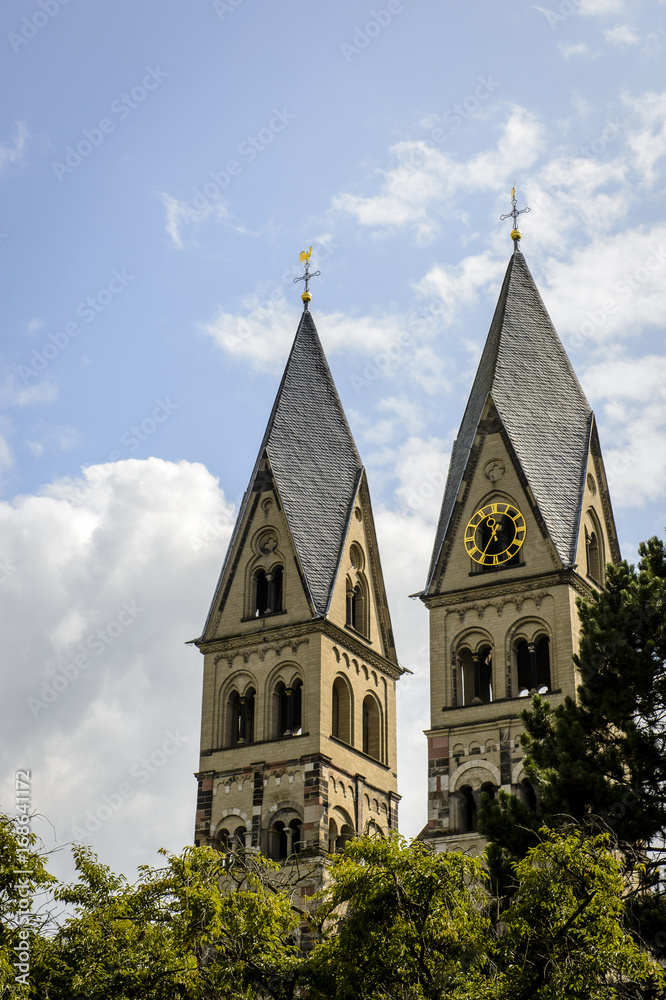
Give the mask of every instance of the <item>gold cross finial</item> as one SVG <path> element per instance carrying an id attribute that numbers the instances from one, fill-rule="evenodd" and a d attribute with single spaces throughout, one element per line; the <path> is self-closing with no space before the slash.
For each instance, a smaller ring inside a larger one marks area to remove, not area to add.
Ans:
<path id="1" fill-rule="evenodd" d="M 299 256 L 299 261 L 305 264 L 305 272 L 303 276 L 293 278 L 294 283 L 302 280 L 305 282 L 304 291 L 301 297 L 304 305 L 304 309 L 308 310 L 308 304 L 313 297 L 309 291 L 309 282 L 310 278 L 321 275 L 319 270 L 312 273 L 309 272 L 310 258 L 312 251 L 312 245 L 308 251 L 302 251 Z"/>
<path id="2" fill-rule="evenodd" d="M 514 227 L 511 233 L 511 237 L 514 242 L 514 252 L 516 252 L 518 248 L 518 243 L 522 235 L 517 226 L 518 215 L 528 213 L 530 210 L 529 206 L 519 211 L 517 208 L 517 200 L 515 196 L 515 186 L 514 184 L 511 193 L 512 212 L 500 216 L 501 221 L 509 218 L 513 218 Z"/>

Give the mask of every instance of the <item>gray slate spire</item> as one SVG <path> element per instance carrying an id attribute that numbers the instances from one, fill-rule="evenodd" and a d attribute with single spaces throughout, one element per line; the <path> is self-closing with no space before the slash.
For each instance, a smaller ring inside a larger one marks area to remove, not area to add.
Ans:
<path id="1" fill-rule="evenodd" d="M 268 457 L 308 590 L 316 612 L 321 615 L 326 614 L 355 497 L 357 493 L 363 467 L 329 368 L 312 316 L 306 308 L 302 315 L 233 536 L 229 547 L 228 560 L 257 478 L 262 476 L 260 469 L 264 456 Z"/>
<path id="2" fill-rule="evenodd" d="M 566 567 L 574 563 L 592 418 L 592 411 L 546 309 L 522 253 L 518 251 L 512 255 L 457 439 L 453 449 L 426 589 L 431 587 L 480 420 L 490 394 L 521 465 L 559 556 Z"/>

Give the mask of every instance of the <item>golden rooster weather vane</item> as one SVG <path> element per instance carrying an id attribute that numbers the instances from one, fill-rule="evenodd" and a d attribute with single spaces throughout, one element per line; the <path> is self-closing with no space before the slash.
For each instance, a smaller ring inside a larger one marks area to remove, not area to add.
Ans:
<path id="1" fill-rule="evenodd" d="M 301 296 L 304 305 L 304 309 L 308 310 L 308 304 L 311 300 L 312 296 L 309 290 L 309 282 L 310 278 L 321 275 L 319 270 L 310 274 L 309 270 L 312 247 L 311 245 L 308 251 L 301 251 L 299 258 L 299 262 L 304 263 L 305 267 L 305 272 L 303 276 L 293 278 L 294 283 L 298 282 L 302 280 L 305 282 L 304 291 Z"/>

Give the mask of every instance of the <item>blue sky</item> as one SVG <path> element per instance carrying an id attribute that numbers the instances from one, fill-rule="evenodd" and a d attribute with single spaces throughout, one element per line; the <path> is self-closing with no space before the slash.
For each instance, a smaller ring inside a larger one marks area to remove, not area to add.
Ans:
<path id="1" fill-rule="evenodd" d="M 482 0 L 456 5 L 426 0 L 366 4 L 214 0 L 5 1 L 0 12 L 0 300 L 3 332 L 0 377 L 0 572 L 6 676 L 3 773 L 34 769 L 34 807 L 51 819 L 60 843 L 124 783 L 132 792 L 88 837 L 107 862 L 129 872 L 163 846 L 177 851 L 192 835 L 201 673 L 198 653 L 182 643 L 200 633 L 239 500 L 252 467 L 299 315 L 298 252 L 313 244 L 312 311 L 370 479 L 400 659 L 415 675 L 400 684 L 399 739 L 404 833 L 415 835 L 425 821 L 426 611 L 406 596 L 423 586 L 449 456 L 509 256 L 509 191 L 517 184 L 525 256 L 597 415 L 623 554 L 634 559 L 638 542 L 666 524 L 666 358 L 663 332 L 666 298 L 664 0 L 558 0 L 550 6 Z M 73 663 L 67 685 L 47 708 L 35 710 L 29 701 Z M 87 644 L 102 629 L 102 652 Z M 151 774 L 139 762 L 159 759 Z"/>

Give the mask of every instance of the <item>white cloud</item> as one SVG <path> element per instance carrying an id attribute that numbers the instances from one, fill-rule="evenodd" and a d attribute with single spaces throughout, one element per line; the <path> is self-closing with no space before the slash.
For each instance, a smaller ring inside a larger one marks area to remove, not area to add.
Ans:
<path id="1" fill-rule="evenodd" d="M 8 165 L 14 165 L 20 163 L 23 158 L 27 145 L 29 134 L 26 124 L 23 122 L 16 122 L 16 130 L 13 139 L 4 143 L 0 143 L 0 172 L 5 169 Z"/>
<path id="2" fill-rule="evenodd" d="M 622 13 L 628 9 L 628 5 L 626 0 L 580 0 L 580 14 L 587 16 L 599 16 L 603 17 Z"/>
<path id="3" fill-rule="evenodd" d="M 550 259 L 545 263 L 539 285 L 556 327 L 566 346 L 576 348 L 625 341 L 635 336 L 645 328 L 662 326 L 666 308 L 666 222 L 650 227 L 640 227 L 624 232 L 594 238 L 562 260 Z"/>
<path id="4" fill-rule="evenodd" d="M 633 155 L 634 167 L 647 186 L 652 186 L 658 177 L 657 164 L 666 157 L 666 93 L 647 92 L 638 96 L 625 95 L 624 102 L 630 113 L 631 130 L 627 139 L 627 144 Z"/>
<path id="5" fill-rule="evenodd" d="M 65 425 L 56 425 L 40 420 L 35 429 L 37 438 L 26 440 L 25 444 L 36 458 L 41 457 L 45 450 L 70 452 L 81 443 L 82 438 L 78 429 Z"/>
<path id="6" fill-rule="evenodd" d="M 609 43 L 620 47 L 635 45 L 640 42 L 640 37 L 632 27 L 626 24 L 624 25 L 619 25 L 611 29 L 606 29 L 603 33 L 604 37 Z"/>
<path id="7" fill-rule="evenodd" d="M 40 496 L 28 495 L 0 505 L 0 555 L 3 567 L 0 635 L 5 661 L 14 666 L 5 678 L 2 705 L 4 801 L 10 801 L 10 778 L 18 766 L 32 768 L 34 791 L 32 807 L 53 822 L 59 841 L 71 840 L 73 825 L 82 827 L 99 806 L 108 817 L 86 838 L 111 866 L 126 871 L 134 864 L 153 860 L 160 845 L 176 851 L 192 840 L 201 698 L 201 656 L 184 642 L 200 634 L 235 516 L 216 481 L 202 465 L 182 461 L 176 464 L 153 458 L 144 461 L 129 460 L 85 469 L 80 480 L 59 480 L 47 486 Z M 142 757 L 161 760 L 154 773 L 141 778 L 131 773 Z M 115 810 L 105 805 L 105 795 L 114 803 L 121 783 L 130 783 L 132 795 Z M 188 738 L 165 757 L 161 749 L 169 730 Z"/>
<path id="8" fill-rule="evenodd" d="M 592 51 L 587 44 L 583 42 L 577 43 L 559 43 L 558 47 L 564 59 L 567 60 L 575 56 L 586 56 L 590 58 L 597 58 L 599 54 Z"/>
<path id="9" fill-rule="evenodd" d="M 500 186 L 510 187 L 515 173 L 533 166 L 543 146 L 544 136 L 543 129 L 535 116 L 523 108 L 513 107 L 502 128 L 495 147 L 472 156 L 468 161 L 457 161 L 425 141 L 404 141 L 393 146 L 390 151 L 397 163 L 393 168 L 376 172 L 382 179 L 380 191 L 377 195 L 359 196 L 348 193 L 339 194 L 332 201 L 333 210 L 354 215 L 361 225 L 377 228 L 383 227 L 396 229 L 411 227 L 422 242 L 431 238 L 439 231 L 440 219 L 455 193 L 461 190 L 470 191 L 493 190 Z"/>
<path id="10" fill-rule="evenodd" d="M 244 298 L 240 313 L 229 313 L 222 308 L 210 322 L 200 324 L 200 328 L 230 355 L 249 361 L 254 367 L 278 369 L 283 366 L 300 320 L 301 311 L 289 303 L 279 290 L 264 299 L 257 293 Z M 327 355 L 343 350 L 365 354 L 382 353 L 400 338 L 406 329 L 398 317 L 384 315 L 376 317 L 364 316 L 356 317 L 338 313 L 317 313 L 316 322 L 320 334 L 325 340 Z"/>
<path id="11" fill-rule="evenodd" d="M 459 264 L 454 266 L 441 264 L 434 265 L 416 286 L 417 292 L 424 297 L 442 301 L 439 310 L 442 324 L 446 326 L 451 324 L 463 308 L 467 308 L 476 302 L 480 293 L 495 289 L 506 267 L 506 255 L 502 256 L 487 250 L 482 253 L 464 258 Z"/>
<path id="12" fill-rule="evenodd" d="M 182 231 L 188 227 L 197 227 L 203 224 L 208 218 L 227 223 L 231 217 L 231 213 L 223 202 L 218 200 L 212 201 L 205 199 L 207 203 L 201 208 L 196 208 L 193 204 L 179 200 L 167 194 L 163 194 L 162 199 L 166 214 L 165 230 L 178 250 L 184 247 Z"/>
<path id="13" fill-rule="evenodd" d="M 0 415 L 0 473 L 10 469 L 14 463 L 14 457 L 12 449 L 9 442 L 9 437 L 12 431 L 12 426 L 10 421 L 5 417 Z"/>
<path id="14" fill-rule="evenodd" d="M 593 365 L 583 372 L 582 381 L 591 401 L 599 407 L 598 417 L 602 426 L 602 439 L 604 443 L 604 460 L 614 505 L 634 507 L 663 497 L 666 492 L 666 356 L 649 355 L 636 358 L 622 356 Z"/>
<path id="15" fill-rule="evenodd" d="M 6 373 L 0 386 L 0 407 L 7 408 L 15 406 L 26 407 L 49 404 L 58 397 L 58 387 L 56 383 L 47 378 L 32 385 L 20 384 L 14 373 Z"/>

